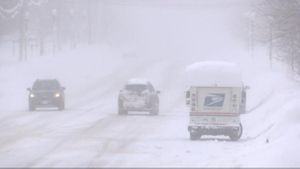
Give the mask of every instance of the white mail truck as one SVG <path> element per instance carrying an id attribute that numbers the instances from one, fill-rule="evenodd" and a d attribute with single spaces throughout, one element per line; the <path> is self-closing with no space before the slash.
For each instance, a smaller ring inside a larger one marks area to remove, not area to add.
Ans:
<path id="1" fill-rule="evenodd" d="M 200 138 L 204 135 L 222 135 L 229 136 L 230 139 L 235 141 L 241 138 L 243 131 L 240 115 L 246 111 L 246 89 L 249 87 L 245 87 L 242 80 L 241 71 L 238 66 L 230 62 L 212 61 L 208 61 L 204 62 L 200 62 L 189 65 L 186 69 L 187 80 L 186 103 L 189 107 L 189 121 L 188 130 L 192 141 Z"/>

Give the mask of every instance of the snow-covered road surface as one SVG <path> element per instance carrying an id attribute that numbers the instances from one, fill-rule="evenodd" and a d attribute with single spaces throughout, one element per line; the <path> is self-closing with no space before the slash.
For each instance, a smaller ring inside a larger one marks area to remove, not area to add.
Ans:
<path id="1" fill-rule="evenodd" d="M 300 117 L 298 113 L 300 109 L 298 96 L 300 96 L 299 87 L 279 72 L 260 67 L 247 66 L 249 62 L 245 61 L 240 62 L 245 72 L 245 82 L 252 87 L 248 94 L 248 108 L 253 111 L 241 116 L 244 127 L 244 134 L 239 142 L 232 142 L 226 137 L 205 137 L 201 140 L 195 141 L 190 141 L 187 129 L 188 119 L 188 111 L 184 104 L 184 68 L 190 61 L 181 62 L 177 60 L 125 58 L 120 54 L 106 46 L 95 46 L 66 53 L 53 57 L 37 58 L 28 62 L 7 65 L 0 68 L 1 91 L 0 96 L 0 130 L 0 167 L 7 167 L 295 167 L 299 166 Z M 145 77 L 152 81 L 155 87 L 162 92 L 160 96 L 161 104 L 159 116 L 150 116 L 144 112 L 132 112 L 127 116 L 117 116 L 117 96 L 118 92 L 127 79 L 133 77 Z M 41 110 L 32 112 L 27 111 L 27 93 L 26 88 L 31 86 L 35 78 L 57 77 L 66 88 L 66 111 Z M 281 80 L 281 84 L 275 83 Z"/>

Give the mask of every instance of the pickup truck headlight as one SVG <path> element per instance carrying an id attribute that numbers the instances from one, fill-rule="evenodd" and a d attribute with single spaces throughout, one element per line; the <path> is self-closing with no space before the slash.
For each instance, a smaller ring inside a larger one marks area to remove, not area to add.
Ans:
<path id="1" fill-rule="evenodd" d="M 30 98 L 34 98 L 35 96 L 32 92 L 29 96 Z"/>

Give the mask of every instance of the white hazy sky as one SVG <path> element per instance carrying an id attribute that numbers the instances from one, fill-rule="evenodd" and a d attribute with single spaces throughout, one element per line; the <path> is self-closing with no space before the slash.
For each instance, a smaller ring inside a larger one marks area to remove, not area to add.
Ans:
<path id="1" fill-rule="evenodd" d="M 167 56 L 178 57 L 206 55 L 208 57 L 219 55 L 227 51 L 235 50 L 240 43 L 234 32 L 238 29 L 234 26 L 239 23 L 235 19 L 242 15 L 247 6 L 247 2 L 240 2 L 236 0 L 225 1 L 217 0 L 210 1 L 206 0 L 195 1 L 193 0 L 184 1 L 180 0 L 172 1 L 168 0 L 162 1 L 130 1 L 113 1 L 105 8 L 107 31 L 106 35 L 112 44 L 137 55 L 147 55 L 151 57 L 160 57 Z"/>

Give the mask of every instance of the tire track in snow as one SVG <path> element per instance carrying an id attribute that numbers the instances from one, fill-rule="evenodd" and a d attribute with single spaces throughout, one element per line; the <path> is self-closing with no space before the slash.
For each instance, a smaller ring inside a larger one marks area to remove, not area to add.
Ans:
<path id="1" fill-rule="evenodd" d="M 5 145 L 11 145 L 18 142 L 18 141 L 23 139 L 24 138 L 32 137 L 39 134 L 42 133 L 40 126 L 45 132 L 44 126 L 36 125 L 33 126 L 29 124 L 31 123 L 35 124 L 34 123 L 33 121 L 40 120 L 40 118 L 43 118 L 45 114 L 43 116 L 44 111 L 39 111 L 35 112 L 18 112 L 3 119 L 0 121 L 6 121 L 6 123 L 11 123 L 8 121 L 13 121 L 16 119 L 20 119 L 35 116 L 39 113 L 40 113 L 38 116 L 33 118 L 32 121 L 26 123 L 30 125 L 23 124 L 25 125 L 23 126 L 30 126 L 28 127 L 23 128 L 18 128 L 18 132 L 13 132 L 15 134 L 11 137 L 7 138 L 5 138 L 4 142 L 2 142 L 1 147 L 5 147 Z M 101 93 L 99 93 L 99 98 L 103 97 L 103 94 L 106 93 L 112 89 L 116 88 L 116 85 L 118 85 L 121 79 L 125 81 L 128 80 L 123 78 L 124 74 L 122 74 L 118 73 L 121 69 L 126 69 L 127 71 L 125 75 L 126 78 L 135 73 L 136 72 L 142 72 L 143 68 L 145 69 L 144 65 L 142 64 L 137 64 L 141 66 L 136 67 L 130 66 L 132 68 L 128 70 L 128 66 L 129 65 L 126 65 L 119 70 L 119 69 L 112 73 L 113 74 L 115 75 L 113 79 L 114 79 L 114 83 L 112 83 L 111 78 L 112 76 L 108 75 L 103 78 L 99 80 L 95 86 L 99 84 L 100 88 L 104 82 L 104 86 L 108 86 L 110 87 L 105 90 L 101 90 Z M 57 111 L 54 112 L 55 116 L 54 117 L 52 113 L 51 116 L 47 116 L 47 122 L 56 121 L 59 119 L 59 121 L 73 121 L 76 119 L 81 119 L 79 118 L 85 116 L 87 112 L 92 111 L 97 108 L 102 106 L 102 104 L 98 104 L 95 106 L 90 107 L 86 110 L 82 111 L 77 111 L 77 113 L 74 113 L 70 116 L 66 116 L 64 119 L 66 120 L 61 119 L 61 112 L 57 113 Z M 98 95 L 91 99 L 95 101 Z M 32 131 L 36 131 L 38 134 L 33 134 Z M 58 148 L 60 146 L 55 146 L 54 149 Z M 46 131 L 47 129 L 52 127 L 46 127 Z M 8 127 L 8 130 L 12 130 L 14 131 L 14 129 L 9 129 Z M 63 111 L 64 114 L 67 111 Z M 109 84 L 114 84 L 112 85 Z M 101 116 L 100 119 L 102 118 Z M 17 126 L 12 126 L 15 127 Z"/>
<path id="2" fill-rule="evenodd" d="M 266 133 L 273 128 L 274 124 L 275 123 L 273 123 L 269 125 L 264 129 L 254 136 L 249 137 L 251 136 L 249 136 L 243 139 L 240 140 L 245 142 L 246 141 L 251 141 L 256 139 Z"/>
<path id="3" fill-rule="evenodd" d="M 149 67 L 147 68 L 141 64 L 140 65 L 139 67 L 135 67 L 125 74 L 126 78 L 127 78 L 131 75 L 137 72 L 141 74 L 141 73 L 149 68 Z M 65 144 L 65 141 L 61 141 L 61 143 L 60 143 L 56 146 L 50 151 L 44 154 L 40 159 L 34 161 L 38 161 L 42 159 L 50 154 L 54 152 Z M 116 85 L 120 84 L 118 83 L 113 83 L 110 81 L 101 79 L 101 80 L 98 81 L 102 84 L 103 84 L 103 81 L 107 83 L 105 84 L 108 84 L 110 88 L 111 89 L 103 91 L 104 93 L 112 89 L 116 88 Z M 121 79 L 125 81 L 128 79 L 124 79 L 124 74 L 120 74 L 116 73 L 117 77 L 115 75 L 114 77 L 115 81 L 118 81 L 119 83 L 120 79 Z M 93 123 L 95 124 L 81 132 L 77 133 L 76 135 L 82 136 L 83 134 L 89 130 L 94 128 L 94 125 L 97 126 L 97 123 Z M 94 110 L 98 107 L 101 107 L 99 106 L 93 106 L 95 107 L 90 107 L 89 110 Z M 107 76 L 105 77 L 111 79 L 111 76 Z M 113 85 L 109 85 L 110 84 L 115 84 Z M 84 114 L 85 114 L 85 112 L 81 113 Z M 101 122 L 101 121 L 102 120 L 98 121 Z M 75 135 L 74 137 L 76 137 Z M 72 140 L 74 140 L 73 138 Z M 31 164 L 30 166 L 32 166 Z"/>
<path id="4" fill-rule="evenodd" d="M 124 134 L 116 133 L 118 134 L 112 137 L 115 138 L 119 138 L 119 137 L 123 138 L 124 136 L 128 136 L 129 133 L 134 133 L 134 135 L 132 134 L 130 134 L 130 139 L 121 139 L 121 143 L 120 141 L 118 141 L 116 146 L 113 148 L 115 153 L 119 152 L 123 150 L 131 144 L 140 137 L 143 132 L 137 127 L 134 127 L 133 130 L 128 130 L 128 128 L 124 127 L 125 132 L 121 132 Z M 91 161 L 88 166 L 99 166 L 99 159 L 101 159 L 101 157 L 107 153 L 109 145 L 110 145 L 113 143 L 115 143 L 115 139 L 107 138 L 103 141 L 105 142 L 100 144 L 104 146 L 99 146 L 101 147 L 100 150 L 98 150 L 99 153 L 93 158 L 95 159 Z M 89 130 L 93 131 L 94 130 L 101 133 L 102 132 L 100 131 L 104 129 L 98 130 L 95 129 L 97 129 L 97 125 L 94 127 L 90 127 L 87 132 L 86 130 L 84 133 L 89 133 Z M 108 162 L 101 162 L 100 166 L 106 165 L 104 164 Z M 78 135 L 82 137 L 82 134 L 80 134 Z M 116 123 L 119 124 L 119 122 Z M 148 116 L 147 118 L 149 118 Z M 143 121 L 142 123 L 144 123 Z M 121 123 L 122 125 L 122 122 Z"/>
<path id="5" fill-rule="evenodd" d="M 103 155 L 106 155 L 112 153 L 119 153 L 123 151 L 127 146 L 131 144 L 140 137 L 140 135 L 144 133 L 138 126 L 142 126 L 145 122 L 141 119 L 140 123 L 132 123 L 138 121 L 137 119 L 142 118 L 137 116 L 126 117 L 114 115 L 101 120 L 97 123 L 95 123 L 89 127 L 82 130 L 71 137 L 67 138 L 67 140 L 62 141 L 56 146 L 52 149 L 39 158 L 35 160 L 36 161 L 29 165 L 32 167 L 37 167 L 44 166 L 43 163 L 45 163 L 48 167 L 47 163 L 51 163 L 48 158 L 52 155 L 59 154 L 69 149 L 68 145 L 80 145 L 80 143 L 87 141 L 99 141 L 99 145 L 95 146 L 95 151 L 98 152 L 92 159 L 85 162 L 86 166 L 90 167 L 94 166 L 102 166 L 109 162 L 109 161 L 104 162 L 100 161 L 101 164 L 99 165 L 99 161 Z M 110 133 L 111 129 L 115 128 L 116 126 L 122 129 L 121 130 L 112 134 Z M 129 119 L 130 123 L 127 123 Z M 134 124 L 134 126 L 130 125 Z"/>
<path id="6" fill-rule="evenodd" d="M 71 134 L 73 135 L 65 135 L 63 139 L 61 139 L 50 149 L 46 151 L 41 155 L 29 164 L 28 167 L 34 167 L 36 166 L 50 155 L 55 152 L 61 150 L 61 148 L 65 145 L 69 145 L 67 144 L 73 143 L 82 137 L 86 136 L 86 132 L 87 133 L 94 128 L 100 128 L 103 130 L 104 130 L 110 126 L 110 124 L 113 124 L 114 120 L 113 118 L 109 118 L 105 117 L 107 118 L 101 118 L 99 119 L 89 126 L 80 130 L 77 130 L 76 133 Z"/>
<path id="7" fill-rule="evenodd" d="M 105 165 L 109 165 L 110 162 L 108 161 L 100 161 L 102 157 L 108 154 L 120 154 L 124 153 L 125 149 L 130 145 L 134 143 L 144 132 L 141 131 L 139 127 L 128 130 L 128 127 L 126 127 L 124 132 L 120 132 L 124 134 L 117 133 L 113 136 L 111 136 L 112 138 L 105 139 L 103 143 L 102 144 L 103 146 L 99 149 L 97 154 L 90 160 L 87 167 L 104 167 Z M 128 137 L 128 136 L 130 132 L 130 138 L 125 138 Z M 112 148 L 111 145 L 114 144 L 114 145 Z M 137 120 L 133 120 L 131 121 L 135 121 Z"/>
<path id="8" fill-rule="evenodd" d="M 164 72 L 160 72 L 161 78 L 162 76 L 161 80 L 163 80 L 163 85 L 168 84 L 163 88 L 168 89 L 172 89 L 172 87 L 174 87 L 174 82 L 176 82 L 176 80 L 181 80 L 177 78 L 179 77 L 176 73 L 170 74 L 169 70 L 177 70 L 174 68 L 178 68 L 177 66 L 171 65 L 167 65 L 169 66 L 165 67 Z M 129 146 L 136 143 L 133 141 L 136 141 L 140 139 L 144 132 L 141 132 L 141 129 L 134 129 L 137 131 L 126 130 L 125 135 L 125 137 L 129 133 L 136 133 L 130 140 L 126 140 L 123 144 L 122 142 L 116 147 L 115 148 L 115 152 L 118 154 L 123 153 L 121 152 Z M 100 167 L 98 166 L 105 167 L 108 163 L 108 161 L 104 162 L 103 161 L 99 162 L 99 159 L 101 159 L 101 157 L 105 156 L 107 152 L 105 151 L 108 151 L 104 148 L 98 155 L 96 155 L 94 159 L 90 162 L 89 167 Z M 172 112 L 176 112 L 177 108 L 171 106 L 169 107 L 165 107 L 165 110 L 167 110 L 170 112 L 166 113 L 164 114 L 172 114 Z M 116 164 L 112 165 L 112 166 L 121 166 L 124 161 L 123 159 L 117 159 L 117 165 Z M 163 119 L 165 122 L 165 118 L 170 116 L 163 115 L 159 115 L 158 118 Z M 172 100 L 172 102 L 177 103 L 181 102 L 181 100 Z M 161 121 L 159 125 L 164 126 L 164 123 Z M 151 73 L 158 74 L 160 73 L 154 73 L 152 69 Z M 114 138 L 118 138 L 118 136 L 114 136 Z M 146 122 L 142 122 L 141 127 L 142 125 Z M 178 86 L 177 86 L 174 88 L 178 88 Z M 111 165 L 107 165 L 109 166 L 111 167 Z M 177 105 L 179 104 L 174 104 Z"/>

